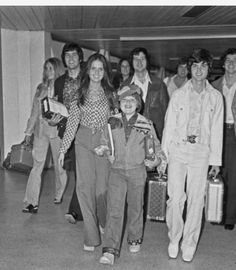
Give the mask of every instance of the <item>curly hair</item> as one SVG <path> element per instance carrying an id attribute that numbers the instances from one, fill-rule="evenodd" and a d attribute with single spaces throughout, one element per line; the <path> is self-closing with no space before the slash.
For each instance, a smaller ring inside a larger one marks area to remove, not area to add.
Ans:
<path id="1" fill-rule="evenodd" d="M 221 59 L 221 63 L 222 67 L 224 66 L 226 58 L 228 55 L 236 55 L 236 48 L 228 48 L 222 55 L 220 61 Z"/>
<path id="2" fill-rule="evenodd" d="M 150 57 L 147 50 L 145 48 L 141 47 L 136 47 L 138 48 L 133 49 L 130 53 L 129 57 L 132 69 L 133 69 L 133 61 L 134 55 L 138 55 L 141 51 L 145 56 L 147 64 L 147 70 L 151 69 L 150 68 Z"/>
<path id="3" fill-rule="evenodd" d="M 213 59 L 209 51 L 205 49 L 201 48 L 196 48 L 196 50 L 195 48 L 190 56 L 189 55 L 188 62 L 188 70 L 191 75 L 191 68 L 193 64 L 194 63 L 198 63 L 202 62 L 207 63 L 208 67 L 208 77 L 212 69 L 213 63 Z"/>
<path id="4" fill-rule="evenodd" d="M 63 63 L 66 68 L 67 66 L 65 60 L 65 56 L 66 52 L 72 51 L 76 51 L 79 57 L 79 60 L 81 64 L 83 61 L 84 56 L 83 52 L 81 48 L 78 44 L 74 43 L 66 43 L 63 48 L 62 50 L 61 57 Z"/>

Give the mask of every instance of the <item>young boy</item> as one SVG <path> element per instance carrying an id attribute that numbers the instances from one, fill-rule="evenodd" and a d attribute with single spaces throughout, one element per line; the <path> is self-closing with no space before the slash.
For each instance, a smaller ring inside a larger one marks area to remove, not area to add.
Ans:
<path id="1" fill-rule="evenodd" d="M 107 209 L 107 224 L 105 229 L 103 255 L 100 259 L 100 263 L 112 265 L 116 256 L 119 256 L 124 216 L 125 201 L 127 196 L 128 210 L 127 215 L 128 237 L 129 251 L 133 253 L 138 252 L 141 246 L 143 234 L 143 205 L 144 189 L 146 178 L 146 170 L 145 166 L 152 168 L 156 166 L 164 163 L 165 157 L 161 149 L 160 143 L 156 135 L 152 122 L 138 113 L 140 111 L 142 102 L 140 94 L 141 90 L 135 85 L 130 85 L 122 88 L 118 93 L 120 105 L 121 113 L 109 118 L 108 124 L 111 127 L 110 131 L 105 129 L 101 147 L 97 147 L 95 150 L 98 155 L 108 154 L 108 158 L 111 163 L 111 168 L 108 186 Z M 145 136 L 153 135 L 154 149 L 153 160 L 145 159 Z M 113 145 L 114 151 L 110 151 L 109 145 Z"/>

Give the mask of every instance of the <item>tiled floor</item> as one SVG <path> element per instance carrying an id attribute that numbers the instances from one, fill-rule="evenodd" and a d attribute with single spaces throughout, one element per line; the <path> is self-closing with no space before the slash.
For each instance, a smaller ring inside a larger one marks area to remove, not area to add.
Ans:
<path id="1" fill-rule="evenodd" d="M 83 222 L 80 222 L 75 225 L 69 224 L 64 218 L 72 192 L 74 181 L 72 174 L 69 183 L 62 205 L 53 205 L 54 191 L 54 177 L 53 170 L 49 170 L 45 172 L 40 205 L 38 215 L 24 214 L 21 212 L 24 193 L 27 180 L 27 175 L 8 171 L 0 170 L 0 270 L 57 270 L 110 269 L 133 270 L 153 269 L 162 270 L 204 270 L 208 269 L 213 270 L 236 270 L 236 229 L 232 231 L 225 231 L 222 226 L 216 226 L 206 223 L 196 255 L 194 259 L 191 263 L 186 263 L 181 260 L 181 253 L 176 260 L 169 259 L 167 255 L 167 248 L 168 242 L 167 231 L 165 223 L 153 222 L 148 221 L 146 225 L 143 245 L 140 253 L 136 255 L 131 255 L 128 251 L 125 239 L 124 239 L 120 257 L 112 267 L 108 266 L 100 265 L 98 261 L 101 254 L 101 247 L 97 248 L 94 253 L 87 253 L 82 250 L 83 242 Z"/>

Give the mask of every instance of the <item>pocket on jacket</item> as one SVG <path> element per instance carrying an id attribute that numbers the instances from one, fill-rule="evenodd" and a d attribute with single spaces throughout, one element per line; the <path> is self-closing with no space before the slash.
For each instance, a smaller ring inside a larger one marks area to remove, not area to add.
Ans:
<path id="1" fill-rule="evenodd" d="M 176 119 L 176 125 L 177 127 L 180 126 L 184 125 L 186 122 L 186 111 L 185 107 L 180 105 L 180 107 L 179 105 L 176 109 L 175 107 Z"/>

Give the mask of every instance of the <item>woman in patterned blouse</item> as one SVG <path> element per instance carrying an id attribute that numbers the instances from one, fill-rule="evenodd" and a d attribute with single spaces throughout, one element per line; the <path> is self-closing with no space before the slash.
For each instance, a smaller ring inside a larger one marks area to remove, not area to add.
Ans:
<path id="1" fill-rule="evenodd" d="M 96 53 L 89 57 L 81 79 L 81 85 L 78 91 L 77 97 L 72 101 L 66 128 L 62 143 L 60 150 L 59 163 L 63 166 L 64 156 L 74 138 L 75 138 L 76 163 L 77 181 L 77 185 L 76 189 L 84 220 L 84 251 L 94 251 L 95 247 L 101 244 L 101 240 L 100 233 L 105 226 L 106 210 L 106 192 L 108 176 L 108 160 L 104 157 L 99 157 L 95 154 L 94 150 L 100 143 L 101 134 L 107 122 L 109 116 L 114 108 L 114 90 L 110 82 L 108 65 L 104 56 L 100 54 Z"/>

